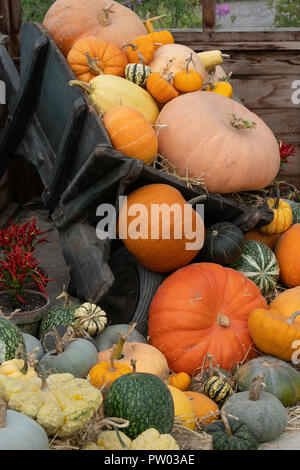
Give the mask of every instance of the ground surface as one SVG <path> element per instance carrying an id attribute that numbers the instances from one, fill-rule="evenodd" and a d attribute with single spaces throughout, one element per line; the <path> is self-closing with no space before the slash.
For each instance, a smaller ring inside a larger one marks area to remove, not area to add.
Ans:
<path id="1" fill-rule="evenodd" d="M 252 1 L 226 2 L 230 7 L 230 13 L 226 16 L 217 18 L 217 24 L 223 29 L 237 29 L 242 30 L 256 28 L 262 29 L 275 27 L 273 25 L 274 13 L 265 4 L 265 0 L 258 0 L 254 2 Z"/>

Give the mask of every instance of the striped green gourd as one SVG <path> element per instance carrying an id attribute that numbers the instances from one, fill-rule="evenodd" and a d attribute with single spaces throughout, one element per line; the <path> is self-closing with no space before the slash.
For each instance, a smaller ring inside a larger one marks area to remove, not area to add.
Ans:
<path id="1" fill-rule="evenodd" d="M 78 303 L 71 304 L 70 297 L 64 290 L 56 299 L 64 298 L 64 305 L 56 305 L 49 310 L 44 317 L 40 325 L 39 338 L 41 339 L 47 331 L 56 326 L 63 326 L 69 323 L 73 322 L 74 311 L 79 307 Z"/>
<path id="2" fill-rule="evenodd" d="M 230 266 L 234 269 L 244 274 L 247 278 L 251 280 L 260 288 L 262 295 L 266 295 L 274 290 L 279 278 L 279 265 L 275 255 L 271 249 L 261 242 L 250 240 L 246 240 L 244 250 L 241 256 Z"/>
<path id="3" fill-rule="evenodd" d="M 149 66 L 141 64 L 134 63 L 130 63 L 126 65 L 125 70 L 125 78 L 130 81 L 140 86 L 144 86 L 146 82 L 149 75 L 151 74 L 152 70 Z"/>
<path id="4" fill-rule="evenodd" d="M 219 376 L 212 376 L 204 382 L 203 387 L 204 394 L 213 400 L 218 403 L 223 403 L 233 392 L 233 390 L 231 386 L 226 382 L 222 380 L 221 380 Z"/>
<path id="5" fill-rule="evenodd" d="M 171 433 L 174 422 L 174 404 L 172 396 L 167 386 L 160 378 L 153 374 L 138 372 L 134 372 L 122 376 L 113 382 L 107 391 L 104 398 L 104 417 L 117 417 L 128 420 L 130 423 L 128 427 L 121 429 L 130 439 L 134 439 L 145 430 L 149 428 L 155 428 L 162 434 Z"/>
<path id="6" fill-rule="evenodd" d="M 0 364 L 15 357 L 16 352 L 20 345 L 24 352 L 26 351 L 24 339 L 21 330 L 10 320 L 4 317 L 5 316 L 0 316 Z"/>

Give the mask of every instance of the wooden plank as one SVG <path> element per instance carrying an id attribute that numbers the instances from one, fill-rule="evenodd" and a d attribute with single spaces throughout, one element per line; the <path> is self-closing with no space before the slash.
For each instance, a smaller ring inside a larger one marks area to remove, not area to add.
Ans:
<path id="1" fill-rule="evenodd" d="M 230 58 L 224 60 L 224 65 L 229 72 L 230 70 L 233 74 L 248 75 L 250 70 L 252 75 L 281 75 L 284 70 L 284 75 L 298 75 L 300 78 L 300 49 L 299 52 L 291 51 L 263 51 L 259 52 L 255 51 L 232 51 L 230 54 Z"/>
<path id="2" fill-rule="evenodd" d="M 202 29 L 172 29 L 170 30 L 174 36 L 176 42 L 184 44 L 189 46 L 190 44 L 209 45 L 216 43 L 235 43 L 262 42 L 269 43 L 276 42 L 274 43 L 285 42 L 300 42 L 300 28 L 278 29 L 271 30 L 246 30 L 242 31 L 226 30 L 219 30 L 211 32 L 206 31 L 202 31 Z"/>
<path id="3" fill-rule="evenodd" d="M 291 108 L 296 109 L 300 116 L 300 104 L 293 103 L 292 96 L 295 90 L 292 86 L 295 81 L 299 80 L 299 75 L 274 75 L 270 76 L 266 75 L 261 75 L 257 77 L 256 75 L 250 75 L 246 78 L 243 76 L 234 75 L 231 80 L 232 85 L 236 94 L 246 106 L 252 110 L 255 109 L 263 109 L 272 108 L 270 109 Z"/>
<path id="4" fill-rule="evenodd" d="M 276 137 L 294 145 L 300 144 L 300 128 L 299 109 L 291 109 L 293 108 L 285 109 L 278 108 L 272 109 L 256 109 L 251 108 L 251 111 L 258 115 L 271 129 L 274 133 Z"/>
<path id="5" fill-rule="evenodd" d="M 216 22 L 216 0 L 202 0 L 202 27 L 203 31 L 213 31 L 215 30 Z"/>

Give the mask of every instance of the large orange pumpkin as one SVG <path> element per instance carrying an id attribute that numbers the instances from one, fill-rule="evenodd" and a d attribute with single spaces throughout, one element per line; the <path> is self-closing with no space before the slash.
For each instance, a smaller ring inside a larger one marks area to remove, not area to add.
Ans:
<path id="1" fill-rule="evenodd" d="M 128 106 L 116 106 L 103 115 L 103 122 L 107 130 L 112 143 L 113 147 L 128 156 L 139 159 L 144 161 L 145 164 L 150 163 L 154 160 L 158 150 L 158 141 L 157 136 L 153 128 L 143 115 L 137 110 Z"/>
<path id="2" fill-rule="evenodd" d="M 98 37 L 91 37 L 83 38 L 76 42 L 69 52 L 67 58 L 68 63 L 78 79 L 88 83 L 96 76 L 102 73 L 110 75 L 116 75 L 122 77 L 125 75 L 125 68 L 128 63 L 126 54 L 119 48 L 105 41 Z"/>
<path id="3" fill-rule="evenodd" d="M 138 36 L 148 33 L 140 18 L 130 9 L 115 1 L 105 0 L 57 0 L 49 9 L 44 19 L 43 24 L 48 30 L 62 52 L 66 56 L 76 41 L 83 37 L 96 36 L 119 47 L 126 43 L 130 42 Z"/>
<path id="4" fill-rule="evenodd" d="M 289 287 L 293 287 L 300 286 L 300 223 L 291 226 L 287 231 L 282 234 L 277 243 L 275 250 L 275 254 L 279 263 L 280 271 L 280 281 L 284 284 Z"/>
<path id="5" fill-rule="evenodd" d="M 167 103 L 161 111 L 157 119 L 157 123 L 166 126 L 160 130 L 158 137 L 159 141 L 159 153 L 169 161 L 177 170 L 178 176 L 186 176 L 187 170 L 190 177 L 202 177 L 208 191 L 219 193 L 227 193 L 261 189 L 272 183 L 280 168 L 280 155 L 277 141 L 271 130 L 259 117 L 237 102 L 220 94 L 203 91 L 197 91 L 184 94 Z"/>
<path id="6" fill-rule="evenodd" d="M 134 255 L 144 268 L 157 272 L 169 272 L 187 264 L 198 254 L 204 243 L 204 225 L 201 217 L 185 200 L 179 191 L 170 185 L 162 184 L 152 184 L 141 187 L 130 194 L 127 199 L 127 204 L 122 206 L 119 214 L 118 229 L 119 236 L 123 241 L 128 250 Z"/>
<path id="7" fill-rule="evenodd" d="M 175 372 L 184 371 L 191 375 L 202 366 L 207 353 L 211 353 L 222 369 L 230 370 L 237 362 L 255 357 L 255 353 L 251 348 L 252 342 L 248 329 L 248 317 L 251 311 L 256 308 L 267 308 L 267 304 L 258 287 L 241 273 L 231 268 L 226 268 L 220 265 L 212 263 L 195 263 L 184 267 L 169 276 L 158 289 L 152 301 L 149 312 L 148 334 L 150 338 L 150 343 L 162 352 L 167 359 L 170 369 Z"/>

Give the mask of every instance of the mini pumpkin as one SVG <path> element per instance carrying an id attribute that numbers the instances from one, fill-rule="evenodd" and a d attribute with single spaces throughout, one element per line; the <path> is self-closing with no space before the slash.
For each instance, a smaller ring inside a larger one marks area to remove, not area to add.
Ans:
<path id="1" fill-rule="evenodd" d="M 91 384 L 97 388 L 106 389 L 120 376 L 132 372 L 132 368 L 126 364 L 118 363 L 116 361 L 115 354 L 116 346 L 112 348 L 110 361 L 104 361 L 93 366 L 89 372 L 88 376 L 90 380 Z"/>
<path id="2" fill-rule="evenodd" d="M 148 91 L 152 97 L 156 99 L 159 103 L 164 104 L 177 97 L 179 93 L 172 84 L 171 81 L 163 77 L 159 72 L 153 72 L 148 76 L 146 85 Z"/>
<path id="3" fill-rule="evenodd" d="M 226 81 L 221 81 L 213 83 L 207 85 L 206 90 L 209 91 L 223 95 L 229 98 L 232 98 L 233 94 L 233 89 L 230 83 Z"/>
<path id="4" fill-rule="evenodd" d="M 170 385 L 172 385 L 182 391 L 184 391 L 188 390 L 191 384 L 191 377 L 185 372 L 181 372 L 177 373 L 171 373 L 169 376 L 169 381 Z"/>
<path id="5" fill-rule="evenodd" d="M 126 54 L 118 47 L 99 38 L 93 36 L 91 37 L 83 38 L 76 42 L 68 53 L 67 60 L 71 68 L 79 80 L 89 83 L 96 76 L 101 74 L 116 75 L 124 78 L 124 71 L 128 61 Z"/>
<path id="6" fill-rule="evenodd" d="M 292 224 L 293 215 L 292 214 L 292 209 L 288 203 L 278 198 L 268 198 L 267 201 L 269 206 L 273 211 L 274 217 L 272 221 L 267 225 L 260 227 L 259 230 L 264 234 L 273 234 L 282 233 L 289 229 Z"/>
<path id="7" fill-rule="evenodd" d="M 75 309 L 73 316 L 74 320 L 73 323 L 80 328 L 82 328 L 88 335 L 93 336 L 102 332 L 107 324 L 107 318 L 106 314 L 100 307 L 95 304 L 89 302 L 85 302 L 79 307 Z"/>
<path id="8" fill-rule="evenodd" d="M 233 392 L 232 387 L 226 382 L 222 380 L 217 376 L 214 376 L 209 378 L 204 382 L 203 387 L 204 394 L 216 402 L 221 404 L 224 403 Z"/>
<path id="9" fill-rule="evenodd" d="M 147 79 L 152 72 L 151 68 L 146 65 L 133 63 L 130 63 L 126 65 L 125 70 L 125 78 L 142 87 L 146 84 L 147 80 Z"/>
<path id="10" fill-rule="evenodd" d="M 186 93 L 189 92 L 193 92 L 201 89 L 203 84 L 203 79 L 201 75 L 198 71 L 194 70 L 190 70 L 190 65 L 193 61 L 192 53 L 186 61 L 186 66 L 185 70 L 178 72 L 174 75 L 173 86 L 180 92 Z M 194 66 L 196 69 L 195 65 Z"/>

